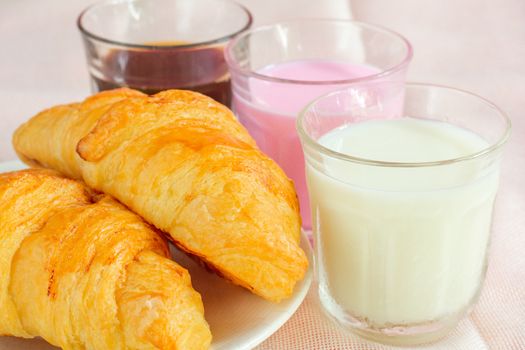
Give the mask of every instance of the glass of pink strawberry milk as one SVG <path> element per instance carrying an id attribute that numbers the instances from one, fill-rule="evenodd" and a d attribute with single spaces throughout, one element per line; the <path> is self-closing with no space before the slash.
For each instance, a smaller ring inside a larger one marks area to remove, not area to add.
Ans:
<path id="1" fill-rule="evenodd" d="M 225 51 L 225 57 L 230 70 L 233 96 L 232 108 L 239 120 L 255 139 L 260 149 L 278 163 L 294 182 L 300 203 L 303 229 L 311 230 L 311 215 L 305 177 L 304 158 L 299 139 L 295 129 L 296 117 L 309 102 L 326 93 L 344 88 L 355 87 L 358 97 L 352 100 L 357 106 L 377 114 L 377 118 L 398 115 L 402 109 L 406 71 L 412 57 L 412 48 L 407 40 L 395 32 L 374 25 L 347 20 L 317 19 L 300 19 L 259 27 L 241 34 L 230 42 Z"/>

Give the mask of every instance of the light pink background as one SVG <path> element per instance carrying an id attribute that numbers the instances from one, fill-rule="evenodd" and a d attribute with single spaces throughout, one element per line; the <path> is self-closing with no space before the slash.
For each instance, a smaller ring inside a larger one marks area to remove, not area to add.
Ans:
<path id="1" fill-rule="evenodd" d="M 354 18 L 387 26 L 405 35 L 414 44 L 415 54 L 408 80 L 445 84 L 473 91 L 493 101 L 508 113 L 513 123 L 513 133 L 505 153 L 488 274 L 481 298 L 471 317 L 463 321 L 449 338 L 425 349 L 498 349 L 525 350 L 525 0 L 399 0 L 393 1 L 377 0 L 243 0 L 253 12 L 258 23 L 287 18 L 302 17 L 323 17 Z M 83 49 L 75 26 L 75 18 L 79 11 L 92 1 L 80 0 L 0 0 L 0 161 L 15 159 L 10 143 L 11 135 L 16 126 L 42 109 L 56 104 L 80 100 L 90 93 L 84 59 Z M 302 307 L 286 325 L 262 345 L 259 349 L 388 349 L 342 333 L 322 316 L 316 303 L 314 293 L 310 293 Z"/>

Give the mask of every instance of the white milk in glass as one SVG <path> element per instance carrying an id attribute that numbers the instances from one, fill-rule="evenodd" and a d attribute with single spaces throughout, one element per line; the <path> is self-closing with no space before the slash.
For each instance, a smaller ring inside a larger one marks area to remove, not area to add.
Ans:
<path id="1" fill-rule="evenodd" d="M 474 160 L 424 167 L 400 167 L 372 166 L 323 156 L 320 160 L 307 162 L 307 174 L 312 206 L 313 226 L 316 236 L 321 301 L 332 312 L 379 329 L 406 326 L 423 325 L 462 313 L 477 295 L 485 270 L 493 204 L 498 186 L 498 165 Z M 349 125 L 329 132 L 318 140 L 321 145 L 338 152 L 360 158 L 394 162 L 429 162 L 456 158 L 472 154 L 488 147 L 488 143 L 476 134 L 456 126 L 442 122 L 405 117 L 398 119 L 369 121 Z"/>

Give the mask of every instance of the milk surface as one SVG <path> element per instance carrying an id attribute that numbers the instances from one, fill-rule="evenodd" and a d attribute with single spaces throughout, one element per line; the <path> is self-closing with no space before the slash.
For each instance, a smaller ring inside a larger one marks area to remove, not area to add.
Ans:
<path id="1" fill-rule="evenodd" d="M 313 228 L 316 235 L 317 262 L 322 303 L 332 312 L 341 316 L 347 315 L 372 327 L 385 328 L 400 326 L 423 325 L 463 312 L 477 295 L 485 270 L 493 203 L 498 185 L 498 165 L 477 159 L 445 165 L 413 168 L 373 166 L 343 161 L 325 156 L 318 160 L 307 159 L 307 174 L 312 206 Z M 398 119 L 370 121 L 355 124 L 334 130 L 320 138 L 319 143 L 330 149 L 356 157 L 393 162 L 427 162 L 458 158 L 488 148 L 487 142 L 472 132 L 446 123 L 406 117 Z"/>

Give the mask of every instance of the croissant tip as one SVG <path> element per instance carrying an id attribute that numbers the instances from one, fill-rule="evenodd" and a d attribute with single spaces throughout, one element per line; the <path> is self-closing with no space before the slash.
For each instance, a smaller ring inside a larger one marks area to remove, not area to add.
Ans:
<path id="1" fill-rule="evenodd" d="M 83 144 L 83 138 L 77 145 L 75 151 L 79 156 L 82 160 L 87 161 L 88 161 L 88 157 L 86 153 L 85 155 L 84 149 L 85 147 Z"/>

